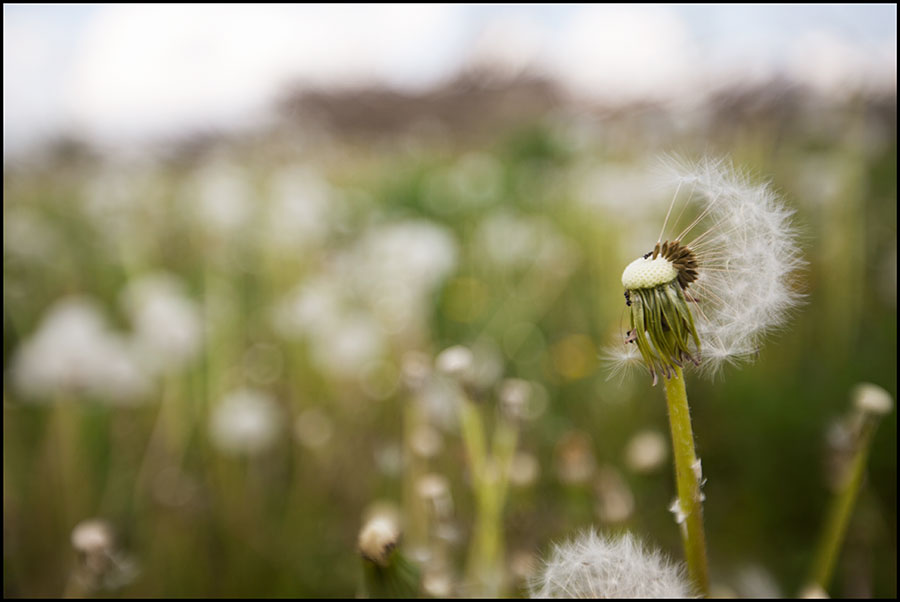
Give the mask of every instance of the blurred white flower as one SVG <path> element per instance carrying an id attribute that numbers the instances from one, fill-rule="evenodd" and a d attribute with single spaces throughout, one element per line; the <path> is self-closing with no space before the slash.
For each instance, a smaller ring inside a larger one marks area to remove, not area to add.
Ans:
<path id="1" fill-rule="evenodd" d="M 312 276 L 301 284 L 274 308 L 272 318 L 276 327 L 287 337 L 308 340 L 314 362 L 326 373 L 338 377 L 362 376 L 365 368 L 375 365 L 388 349 L 388 334 L 398 335 L 421 332 L 431 305 L 430 298 L 437 286 L 456 265 L 456 244 L 451 235 L 441 227 L 424 221 L 406 221 L 371 228 L 360 240 L 329 263 L 328 270 Z"/>
<path id="2" fill-rule="evenodd" d="M 195 357 L 202 344 L 202 322 L 199 309 L 194 301 L 184 294 L 181 284 L 174 276 L 162 273 L 153 273 L 130 282 L 122 294 L 122 302 L 133 323 L 135 344 L 148 368 L 154 371 L 168 371 L 179 368 Z"/>
<path id="3" fill-rule="evenodd" d="M 447 175 L 449 186 L 461 201 L 463 205 L 479 206 L 490 202 L 497 198 L 501 190 L 503 173 L 502 166 L 498 160 L 489 154 L 477 152 L 466 153 L 461 157 Z"/>
<path id="4" fill-rule="evenodd" d="M 188 202 L 194 203 L 195 217 L 214 232 L 225 234 L 234 234 L 245 225 L 250 218 L 252 209 L 251 205 L 252 193 L 248 180 L 248 175 L 235 166 L 223 161 L 219 161 L 210 164 L 197 171 L 190 186 Z"/>
<path id="5" fill-rule="evenodd" d="M 352 299 L 352 291 L 347 290 L 348 285 L 331 273 L 315 276 L 300 285 L 274 308 L 272 318 L 276 327 L 286 338 L 308 340 L 312 360 L 322 371 L 331 376 L 341 378 L 361 376 L 364 366 L 372 364 L 382 357 L 387 348 L 383 326 L 368 312 L 354 307 L 360 305 L 359 300 Z"/>
<path id="6" fill-rule="evenodd" d="M 386 352 L 386 343 L 381 328 L 368 314 L 358 312 L 346 314 L 340 323 L 327 333 L 318 334 L 313 337 L 310 350 L 314 361 L 318 367 L 330 376 L 347 378 L 361 376 L 364 367 L 377 361 Z"/>
<path id="7" fill-rule="evenodd" d="M 626 290 L 626 302 L 631 308 L 632 326 L 621 349 L 611 351 L 612 357 L 620 367 L 642 357 L 652 375 L 669 375 L 674 367 L 689 359 L 709 374 L 726 364 L 751 359 L 758 353 L 764 334 L 783 324 L 802 298 L 791 282 L 803 263 L 791 219 L 793 213 L 767 183 L 755 183 L 724 159 L 705 159 L 694 164 L 674 158 L 664 164 L 664 176 L 676 191 L 654 249 L 648 241 L 647 254 L 628 265 L 621 280 Z M 659 328 L 647 310 L 662 315 L 662 323 L 673 324 L 679 328 Z M 692 201 L 698 204 L 699 214 L 686 211 Z"/>
<path id="8" fill-rule="evenodd" d="M 430 296 L 441 282 L 455 269 L 457 261 L 457 244 L 451 233 L 444 228 L 426 220 L 409 220 L 372 227 L 348 253 L 341 257 L 338 266 L 347 281 L 389 331 L 398 332 L 422 327 L 430 306 Z"/>
<path id="9" fill-rule="evenodd" d="M 228 454 L 256 454 L 269 448 L 276 440 L 281 419 L 279 406 L 267 393 L 249 389 L 239 389 L 225 396 L 212 411 L 210 419 L 210 434 L 213 444 L 221 451 Z"/>
<path id="10" fill-rule="evenodd" d="M 114 530 L 108 521 L 96 518 L 83 520 L 75 526 L 71 534 L 71 543 L 78 556 L 78 563 L 72 574 L 73 585 L 77 586 L 77 591 L 86 594 L 95 594 L 103 589 L 108 591 L 118 589 L 133 581 L 138 576 L 138 567 L 132 558 L 124 553 L 117 544 Z"/>
<path id="11" fill-rule="evenodd" d="M 600 537 L 593 531 L 586 531 L 566 543 L 555 545 L 551 554 L 535 577 L 530 580 L 530 596 L 534 598 L 685 598 L 694 597 L 682 567 L 671 562 L 659 552 L 646 547 L 630 533 L 617 537 Z"/>
<path id="12" fill-rule="evenodd" d="M 652 176 L 646 166 L 623 163 L 606 162 L 598 164 L 584 162 L 575 166 L 571 175 L 574 186 L 573 192 L 577 203 L 586 209 L 598 212 L 608 219 L 626 220 L 630 227 L 635 223 L 645 223 L 657 215 L 655 204 L 656 192 Z"/>
<path id="13" fill-rule="evenodd" d="M 662 434 L 654 430 L 645 430 L 637 433 L 630 439 L 625 450 L 625 462 L 629 469 L 637 473 L 649 473 L 659 468 L 667 458 L 668 454 L 667 440 Z"/>
<path id="14" fill-rule="evenodd" d="M 150 384 L 146 374 L 141 370 L 132 347 L 124 337 L 109 330 L 100 311 L 89 298 L 73 297 L 60 300 L 48 310 L 36 331 L 20 345 L 13 358 L 11 370 L 15 385 L 26 396 L 46 399 L 64 393 L 96 397 L 111 403 L 132 403 L 139 400 L 148 393 Z"/>
<path id="15" fill-rule="evenodd" d="M 512 270 L 527 268 L 533 265 L 541 269 L 551 269 L 566 272 L 572 267 L 577 258 L 576 248 L 568 238 L 559 232 L 552 222 L 542 217 L 524 216 L 504 211 L 491 215 L 481 223 L 476 234 L 476 244 L 484 253 L 487 259 L 501 269 Z"/>
<path id="16" fill-rule="evenodd" d="M 361 555 L 368 560 L 382 566 L 387 566 L 391 554 L 399 542 L 401 533 L 398 521 L 393 513 L 382 512 L 373 516 L 364 524 L 359 533 L 358 540 L 358 548 Z"/>
<path id="17" fill-rule="evenodd" d="M 856 385 L 852 391 L 852 395 L 854 406 L 858 411 L 877 416 L 883 416 L 888 414 L 893 410 L 894 402 L 890 393 L 880 386 L 870 383 L 863 382 Z"/>
<path id="18" fill-rule="evenodd" d="M 270 183 L 270 201 L 266 218 L 266 240 L 279 248 L 290 249 L 309 249 L 322 242 L 329 232 L 335 219 L 341 214 L 337 196 L 333 193 L 330 184 L 309 168 L 290 168 L 275 174 Z"/>
<path id="19" fill-rule="evenodd" d="M 274 325 L 278 331 L 289 338 L 301 338 L 305 336 L 324 337 L 340 324 L 346 306 L 345 293 L 342 284 L 333 274 L 320 274 L 305 280 L 277 304 L 272 315 Z"/>

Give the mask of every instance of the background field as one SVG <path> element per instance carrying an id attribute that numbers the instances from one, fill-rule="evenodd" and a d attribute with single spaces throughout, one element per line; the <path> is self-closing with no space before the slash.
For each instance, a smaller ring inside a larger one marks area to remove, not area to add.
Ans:
<path id="1" fill-rule="evenodd" d="M 726 156 L 778 189 L 795 212 L 808 267 L 800 278 L 807 301 L 784 330 L 768 338 L 755 364 L 727 369 L 714 381 L 687 376 L 698 452 L 703 461 L 706 526 L 714 587 L 743 596 L 794 595 L 804 582 L 824 519 L 835 462 L 833 423 L 848 411 L 852 386 L 867 380 L 896 395 L 896 94 L 861 94 L 831 100 L 786 82 L 729 87 L 701 105 L 673 110 L 648 101 L 614 109 L 573 102 L 548 81 L 473 71 L 424 94 L 403 94 L 378 88 L 286 94 L 268 124 L 248 132 L 186 136 L 140 158 L 109 156 L 76 139 L 60 140 L 38 156 L 4 163 L 3 457 L 4 595 L 29 597 L 83 594 L 82 565 L 69 540 L 83 519 L 105 518 L 116 532 L 122 575 L 95 592 L 107 596 L 354 596 L 361 576 L 355 538 L 372 503 L 393 502 L 408 521 L 417 496 L 414 480 L 430 472 L 445 477 L 452 501 L 430 542 L 448 553 L 441 573 L 458 594 L 475 511 L 452 396 L 445 387 L 409 388 L 409 366 L 430 365 L 440 351 L 456 344 L 473 348 L 484 417 L 493 425 L 503 378 L 528 380 L 536 407 L 520 432 L 521 471 L 503 515 L 510 595 L 517 595 L 549 544 L 590 525 L 610 533 L 626 529 L 681 559 L 679 534 L 668 508 L 675 492 L 670 460 L 642 473 L 625 456 L 633 435 L 649 429 L 669 438 L 663 394 L 642 372 L 611 380 L 601 356 L 624 332 L 623 266 L 651 247 L 668 204 L 649 174 L 661 154 Z M 883 419 L 874 440 L 868 471 L 836 572 L 832 595 L 896 597 L 896 412 Z M 426 409 L 416 444 L 405 416 L 414 402 Z M 228 413 L 235 394 L 261 401 Z M 68 320 L 46 321 L 62 308 Z"/>

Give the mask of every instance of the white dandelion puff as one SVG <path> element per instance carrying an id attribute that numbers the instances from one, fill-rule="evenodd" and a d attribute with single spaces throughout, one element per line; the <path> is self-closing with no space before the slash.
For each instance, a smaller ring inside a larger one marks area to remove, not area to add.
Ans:
<path id="1" fill-rule="evenodd" d="M 234 455 L 253 455 L 263 452 L 272 446 L 276 441 L 282 418 L 280 408 L 273 398 L 264 392 L 251 389 L 240 389 L 227 394 L 216 406 L 211 413 L 209 426 L 212 443 L 223 453 Z"/>
<path id="2" fill-rule="evenodd" d="M 663 175 L 676 190 L 656 242 L 648 241 L 648 253 L 626 266 L 622 279 L 631 313 L 631 328 L 626 337 L 627 352 L 610 353 L 617 368 L 640 355 L 654 377 L 660 373 L 667 377 L 688 360 L 705 372 L 712 374 L 727 363 L 735 364 L 755 357 L 765 334 L 783 325 L 803 296 L 794 287 L 795 276 L 804 263 L 800 255 L 797 231 L 792 222 L 793 212 L 767 182 L 754 182 L 747 173 L 736 169 L 727 159 L 704 159 L 696 163 L 672 158 L 664 162 Z"/>
<path id="3" fill-rule="evenodd" d="M 658 551 L 645 546 L 629 532 L 620 537 L 603 537 L 590 530 L 580 534 L 574 539 L 555 546 L 550 556 L 529 583 L 529 592 L 531 598 L 684 598 L 695 597 L 681 565 L 672 562 Z"/>
<path id="4" fill-rule="evenodd" d="M 171 274 L 159 272 L 145 275 L 129 283 L 122 295 L 122 302 L 134 325 L 134 343 L 146 366 L 154 372 L 170 372 L 182 367 L 196 357 L 202 344 L 203 335 L 201 313 L 196 303 L 185 293 L 181 282 Z"/>
<path id="5" fill-rule="evenodd" d="M 111 404 L 133 404 L 145 399 L 151 388 L 150 378 L 141 367 L 132 344 L 127 337 L 109 328 L 105 317 L 95 300 L 85 297 L 66 297 L 58 301 L 47 310 L 36 330 L 17 348 L 11 362 L 11 376 L 18 390 L 27 398 L 50 400 L 62 395 L 81 395 L 96 398 Z"/>

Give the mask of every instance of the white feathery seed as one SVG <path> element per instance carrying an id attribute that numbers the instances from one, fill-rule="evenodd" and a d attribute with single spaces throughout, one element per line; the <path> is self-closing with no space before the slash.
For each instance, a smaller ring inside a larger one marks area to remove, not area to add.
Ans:
<path id="1" fill-rule="evenodd" d="M 589 529 L 566 543 L 555 545 L 550 556 L 529 584 L 530 598 L 686 598 L 695 597 L 682 566 L 671 562 L 660 552 L 646 547 L 630 533 L 617 537 L 604 537 Z"/>
<path id="2" fill-rule="evenodd" d="M 678 240 L 696 255 L 698 277 L 685 289 L 701 343 L 699 371 L 712 375 L 726 364 L 738 363 L 755 358 L 765 334 L 784 325 L 790 314 L 801 302 L 803 295 L 793 287 L 797 271 L 805 265 L 799 248 L 797 231 L 792 222 L 793 210 L 787 207 L 768 182 L 754 182 L 746 172 L 736 169 L 729 160 L 708 158 L 693 163 L 676 157 L 663 160 L 662 176 L 665 184 L 675 191 L 659 236 L 658 242 Z M 641 359 L 635 344 L 628 343 L 606 350 L 614 373 Z M 657 241 L 648 240 L 645 247 L 650 252 Z"/>

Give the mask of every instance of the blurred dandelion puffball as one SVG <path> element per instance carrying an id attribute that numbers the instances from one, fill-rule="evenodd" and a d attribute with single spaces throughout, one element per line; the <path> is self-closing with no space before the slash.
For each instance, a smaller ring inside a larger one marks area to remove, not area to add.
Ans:
<path id="1" fill-rule="evenodd" d="M 127 404 L 137 402 L 147 395 L 151 385 L 149 377 L 141 367 L 131 341 L 126 337 L 109 329 L 104 316 L 95 302 L 88 297 L 67 297 L 56 302 L 44 315 L 37 329 L 19 346 L 11 363 L 11 372 L 16 388 L 29 398 L 49 400 L 60 394 L 84 395 L 115 404 Z"/>
<path id="2" fill-rule="evenodd" d="M 669 377 L 689 360 L 706 373 L 714 373 L 724 365 L 755 357 L 765 334 L 784 323 L 803 296 L 792 288 L 792 279 L 803 264 L 797 240 L 797 232 L 791 221 L 793 213 L 767 183 L 756 183 L 726 160 L 706 158 L 694 163 L 671 157 L 663 162 L 662 177 L 674 194 L 656 244 L 648 241 L 648 253 L 630 262 L 621 276 L 632 321 L 624 347 L 613 351 L 612 358 L 618 367 L 642 359 L 654 378 L 659 374 Z"/>
<path id="3" fill-rule="evenodd" d="M 693 597 L 692 590 L 681 566 L 671 562 L 658 551 L 647 548 L 629 532 L 617 538 L 600 536 L 592 531 L 585 531 L 569 541 L 554 546 L 552 553 L 535 576 L 530 580 L 529 591 L 531 598 L 684 598 Z"/>
<path id="4" fill-rule="evenodd" d="M 147 365 L 158 371 L 168 371 L 177 369 L 196 356 L 202 344 L 202 322 L 199 307 L 183 292 L 181 283 L 173 276 L 163 273 L 147 274 L 129 283 L 122 296 L 122 301 L 134 325 L 136 347 Z"/>
<path id="5" fill-rule="evenodd" d="M 74 549 L 79 552 L 86 553 L 104 553 L 112 549 L 114 544 L 114 537 L 112 528 L 108 522 L 102 519 L 86 519 L 76 525 L 71 534 L 71 542 Z"/>
<path id="6" fill-rule="evenodd" d="M 210 435 L 213 443 L 220 451 L 230 454 L 254 454 L 265 450 L 274 443 L 279 426 L 280 414 L 277 404 L 270 396 L 262 392 L 249 389 L 240 389 L 225 396 L 213 410 L 210 423 Z"/>
<path id="7" fill-rule="evenodd" d="M 362 556 L 368 560 L 381 566 L 387 566 L 391 553 L 398 543 L 400 536 L 400 530 L 397 521 L 391 516 L 387 514 L 375 514 L 362 528 L 358 537 L 358 547 Z"/>
<path id="8" fill-rule="evenodd" d="M 881 416 L 889 414 L 893 408 L 893 400 L 889 392 L 877 385 L 869 383 L 860 383 L 854 387 L 852 395 L 855 407 L 860 411 L 870 414 Z"/>

